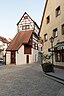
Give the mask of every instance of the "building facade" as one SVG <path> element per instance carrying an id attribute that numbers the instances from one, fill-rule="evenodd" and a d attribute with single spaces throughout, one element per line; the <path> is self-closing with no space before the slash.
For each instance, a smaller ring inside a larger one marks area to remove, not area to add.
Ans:
<path id="1" fill-rule="evenodd" d="M 54 39 L 53 46 L 54 47 L 53 50 L 53 60 L 55 65 L 60 66 L 64 66 L 64 1 L 62 0 L 52 0 L 54 1 L 50 0 L 46 0 L 45 6 L 42 18 L 40 29 L 40 36 L 42 37 L 43 41 L 43 50 L 44 54 L 50 54 L 51 51 L 48 49 L 51 48 L 51 44 L 49 38 L 50 40 L 51 35 Z"/>
<path id="2" fill-rule="evenodd" d="M 35 21 L 33 21 L 31 17 L 25 12 L 17 24 L 17 33 L 15 37 L 14 37 L 12 41 L 9 45 L 6 51 L 7 51 L 6 54 L 6 64 L 14 64 L 18 65 L 30 63 L 38 62 L 38 42 L 39 36 L 38 38 L 39 34 L 39 28 Z"/>
<path id="3" fill-rule="evenodd" d="M 8 45 L 9 42 L 8 41 L 5 37 L 0 36 L 0 60 L 3 60 L 5 63 L 5 57 L 6 49 Z"/>

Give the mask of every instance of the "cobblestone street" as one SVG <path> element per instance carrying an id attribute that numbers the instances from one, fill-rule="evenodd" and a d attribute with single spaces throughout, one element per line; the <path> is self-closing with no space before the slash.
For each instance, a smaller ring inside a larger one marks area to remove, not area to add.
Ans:
<path id="1" fill-rule="evenodd" d="M 27 64 L 25 65 L 18 66 L 12 65 L 6 65 L 0 66 L 0 96 L 64 96 L 64 85 L 61 84 L 48 77 L 44 74 L 40 65 L 38 64 Z"/>

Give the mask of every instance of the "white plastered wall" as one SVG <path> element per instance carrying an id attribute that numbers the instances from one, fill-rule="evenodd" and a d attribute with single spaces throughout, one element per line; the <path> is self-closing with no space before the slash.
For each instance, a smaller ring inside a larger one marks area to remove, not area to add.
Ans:
<path id="1" fill-rule="evenodd" d="M 18 65 L 27 64 L 26 59 L 27 55 L 29 55 L 29 63 L 39 62 L 38 61 L 38 50 L 36 50 L 32 48 L 32 54 L 24 54 L 24 45 L 22 45 L 22 46 L 16 53 L 16 65 Z"/>
<path id="2" fill-rule="evenodd" d="M 9 51 L 7 51 L 6 56 L 6 64 L 10 64 L 11 62 L 11 52 Z"/>
<path id="3" fill-rule="evenodd" d="M 25 55 L 29 55 L 29 63 L 39 62 L 38 61 L 38 50 L 36 50 L 32 48 L 32 54 L 24 54 L 24 46 L 23 44 L 17 52 L 16 50 L 16 65 L 28 64 L 26 62 L 26 58 L 27 56 Z M 11 62 L 11 52 L 8 51 L 6 54 L 6 64 L 10 64 Z"/>
<path id="4" fill-rule="evenodd" d="M 16 53 L 16 65 L 26 64 L 26 59 L 24 53 L 24 45 L 22 45 L 18 51 Z"/>

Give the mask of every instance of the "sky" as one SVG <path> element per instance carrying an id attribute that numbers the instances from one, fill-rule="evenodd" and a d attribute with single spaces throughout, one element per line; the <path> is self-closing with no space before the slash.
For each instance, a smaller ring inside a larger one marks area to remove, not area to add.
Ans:
<path id="1" fill-rule="evenodd" d="M 0 36 L 6 37 L 7 39 L 10 38 L 12 39 L 16 34 L 17 32 L 17 26 L 16 25 L 17 23 L 20 19 L 24 13 L 25 12 L 29 13 L 27 14 L 31 16 L 30 17 L 38 24 L 39 27 L 40 25 L 43 13 L 44 5 L 45 7 L 45 1 L 47 0 L 0 0 Z"/>

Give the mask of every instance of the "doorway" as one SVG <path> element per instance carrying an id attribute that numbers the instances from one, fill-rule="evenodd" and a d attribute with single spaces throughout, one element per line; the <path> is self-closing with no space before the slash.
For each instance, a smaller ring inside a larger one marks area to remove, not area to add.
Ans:
<path id="1" fill-rule="evenodd" d="M 29 55 L 26 55 L 26 62 L 29 63 Z"/>
<path id="2" fill-rule="evenodd" d="M 11 64 L 15 64 L 16 62 L 16 56 L 15 51 L 11 51 Z"/>

